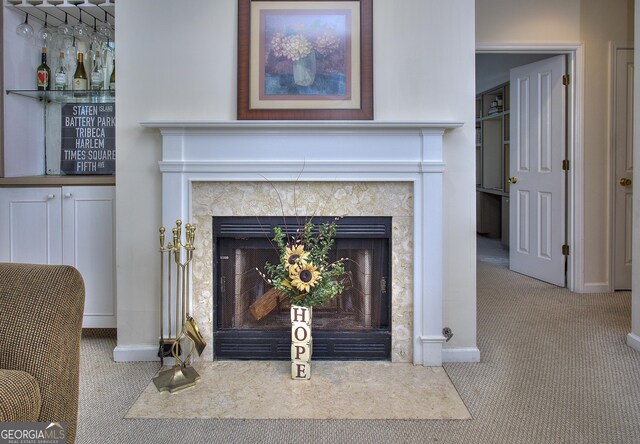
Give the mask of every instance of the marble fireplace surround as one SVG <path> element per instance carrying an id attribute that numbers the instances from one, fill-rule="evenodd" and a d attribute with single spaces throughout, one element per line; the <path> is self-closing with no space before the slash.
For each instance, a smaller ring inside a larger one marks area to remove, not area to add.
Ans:
<path id="1" fill-rule="evenodd" d="M 211 217 L 233 215 L 281 215 L 278 193 L 286 199 L 291 197 L 296 187 L 298 214 L 327 214 L 367 215 L 392 216 L 392 360 L 430 366 L 442 366 L 443 325 L 442 218 L 443 193 L 442 178 L 445 167 L 443 159 L 443 138 L 446 131 L 463 125 L 458 122 L 305 121 L 150 121 L 141 123 L 144 127 L 158 128 L 162 136 L 162 158 L 159 165 L 162 176 L 162 226 L 173 227 L 177 218 L 198 224 L 196 252 L 192 275 L 192 311 L 207 341 L 211 340 L 213 329 L 213 286 L 211 280 L 212 255 Z M 300 191 L 312 196 L 301 208 Z M 389 214 L 379 211 L 386 204 Z"/>

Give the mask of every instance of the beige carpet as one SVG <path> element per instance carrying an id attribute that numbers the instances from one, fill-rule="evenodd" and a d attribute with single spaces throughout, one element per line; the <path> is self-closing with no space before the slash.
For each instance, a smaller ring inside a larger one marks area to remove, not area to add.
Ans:
<path id="1" fill-rule="evenodd" d="M 77 444 L 128 443 L 266 443 L 270 444 L 293 443 L 351 444 L 394 443 L 486 443 L 525 444 L 570 443 L 583 444 L 640 443 L 640 353 L 626 346 L 625 337 L 630 330 L 631 306 L 630 292 L 591 294 L 577 294 L 510 272 L 498 254 L 487 254 L 484 247 L 478 265 L 478 341 L 482 362 L 449 364 L 444 367 L 472 416 L 472 420 L 286 420 L 214 419 L 133 419 L 124 417 L 158 370 L 158 363 L 114 363 L 111 356 L 116 343 L 114 332 L 89 331 L 82 339 L 80 407 Z M 502 251 L 499 241 L 485 240 L 497 253 Z"/>
<path id="2" fill-rule="evenodd" d="M 313 361 L 311 380 L 291 380 L 290 375 L 290 363 L 286 361 L 219 361 L 211 363 L 199 363 L 195 367 L 201 377 L 197 385 L 175 393 L 159 392 L 153 383 L 149 384 L 128 412 L 125 418 L 183 418 L 290 419 L 470 419 L 471 416 L 443 368 L 434 368 L 387 362 L 353 362 Z"/>

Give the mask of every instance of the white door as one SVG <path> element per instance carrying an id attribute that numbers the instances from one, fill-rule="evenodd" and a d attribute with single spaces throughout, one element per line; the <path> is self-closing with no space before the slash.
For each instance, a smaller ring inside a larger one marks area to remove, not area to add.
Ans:
<path id="1" fill-rule="evenodd" d="M 566 149 L 565 138 L 565 87 L 562 80 L 565 73 L 565 56 L 560 55 L 512 69 L 510 75 L 511 109 L 510 184 L 510 269 L 523 274 L 560 286 L 565 286 L 565 257 L 562 249 L 565 238 L 565 174 L 563 170 Z"/>
<path id="2" fill-rule="evenodd" d="M 1 188 L 0 193 L 0 262 L 36 263 L 41 264 L 60 264 L 62 259 L 62 249 L 61 232 L 62 228 L 60 188 Z"/>
<path id="3" fill-rule="evenodd" d="M 615 193 L 614 230 L 614 289 L 619 290 L 631 290 L 632 266 L 631 262 L 632 252 L 632 190 L 633 160 L 632 156 L 633 144 L 633 84 L 634 76 L 633 49 L 617 48 L 615 52 L 614 102 L 613 113 L 613 147 L 615 155 L 615 174 L 613 178 Z"/>
<path id="4" fill-rule="evenodd" d="M 74 266 L 81 272 L 85 283 L 85 300 L 83 328 L 115 328 L 116 324 L 114 256 L 114 236 L 113 232 L 115 187 L 107 186 L 62 187 L 63 235 L 63 260 L 65 264 Z"/>

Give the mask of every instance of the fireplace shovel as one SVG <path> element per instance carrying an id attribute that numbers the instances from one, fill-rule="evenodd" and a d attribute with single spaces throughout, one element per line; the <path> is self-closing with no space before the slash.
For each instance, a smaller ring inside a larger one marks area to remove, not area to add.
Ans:
<path id="1" fill-rule="evenodd" d="M 202 353 L 202 352 L 206 346 L 206 342 L 200 332 L 196 322 L 191 316 L 186 316 L 186 331 L 187 335 L 193 342 L 199 357 Z"/>

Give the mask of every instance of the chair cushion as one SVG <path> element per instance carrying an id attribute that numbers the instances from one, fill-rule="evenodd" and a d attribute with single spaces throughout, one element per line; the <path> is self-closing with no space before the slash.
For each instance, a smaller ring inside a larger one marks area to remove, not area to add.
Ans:
<path id="1" fill-rule="evenodd" d="M 37 381 L 33 376 L 26 372 L 18 370 L 6 370 L 0 369 L 0 422 L 33 422 L 38 421 L 41 408 L 41 398 L 39 386 Z"/>

